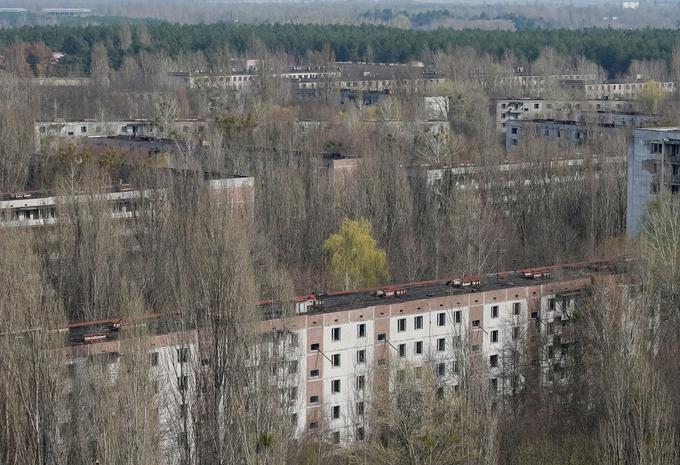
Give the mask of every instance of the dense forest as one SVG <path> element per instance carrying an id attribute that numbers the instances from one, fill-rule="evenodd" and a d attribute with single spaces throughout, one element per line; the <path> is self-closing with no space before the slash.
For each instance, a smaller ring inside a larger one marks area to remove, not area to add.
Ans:
<path id="1" fill-rule="evenodd" d="M 0 46 L 6 47 L 18 40 L 30 43 L 42 42 L 51 49 L 67 54 L 63 64 L 63 71 L 77 74 L 88 72 L 92 46 L 101 41 L 107 48 L 110 64 L 117 69 L 127 54 L 135 55 L 143 51 L 162 51 L 172 56 L 185 52 L 203 51 L 210 63 L 215 55 L 226 47 L 241 55 L 259 42 L 271 49 L 282 50 L 291 55 L 302 56 L 308 51 L 321 51 L 326 44 L 330 45 L 338 61 L 362 61 L 371 53 L 374 61 L 388 63 L 420 59 L 429 52 L 443 51 L 456 46 L 468 46 L 497 58 L 510 54 L 531 61 L 537 59 L 544 48 L 551 48 L 560 54 L 571 57 L 583 56 L 601 66 L 612 77 L 626 72 L 631 62 L 637 59 L 671 59 L 673 45 L 680 40 L 680 31 L 659 29 L 651 30 L 617 30 L 609 29 L 557 30 L 531 29 L 520 32 L 440 29 L 429 31 L 404 30 L 382 26 L 364 25 L 360 26 L 296 24 L 240 25 L 222 23 L 207 25 L 184 25 L 165 23 L 158 23 L 134 29 L 131 48 L 125 50 L 120 43 L 120 26 L 110 25 L 83 27 L 27 27 L 0 31 Z"/>

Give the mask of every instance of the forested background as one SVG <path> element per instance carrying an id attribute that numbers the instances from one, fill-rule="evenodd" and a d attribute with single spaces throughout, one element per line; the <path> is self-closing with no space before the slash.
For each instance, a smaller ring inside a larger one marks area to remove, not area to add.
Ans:
<path id="1" fill-rule="evenodd" d="M 360 61 L 371 55 L 376 62 L 405 62 L 419 59 L 431 52 L 444 51 L 452 47 L 471 47 L 477 51 L 499 58 L 510 55 L 532 61 L 538 58 L 543 49 L 549 48 L 566 57 L 585 57 L 603 67 L 610 77 L 625 73 L 633 60 L 640 59 L 670 61 L 673 47 L 680 38 L 680 31 L 672 29 L 629 30 L 611 29 L 560 30 L 532 29 L 520 32 L 440 29 L 429 31 L 406 30 L 384 26 L 368 25 L 355 26 L 345 25 L 281 24 L 239 25 L 225 23 L 192 25 L 162 23 L 151 23 L 133 31 L 130 48 L 121 47 L 119 24 L 83 27 L 65 26 L 27 27 L 0 30 L 0 45 L 7 47 L 19 40 L 32 43 L 41 42 L 51 49 L 67 54 L 59 70 L 60 75 L 78 75 L 89 72 L 91 51 L 95 43 L 102 42 L 106 48 L 111 66 L 118 70 L 126 56 L 135 56 L 142 52 L 164 52 L 172 56 L 199 51 L 204 53 L 209 63 L 214 63 L 216 55 L 226 47 L 241 55 L 252 48 L 258 42 L 273 50 L 284 51 L 293 56 L 303 57 L 309 51 L 321 51 L 328 43 L 339 61 Z"/>

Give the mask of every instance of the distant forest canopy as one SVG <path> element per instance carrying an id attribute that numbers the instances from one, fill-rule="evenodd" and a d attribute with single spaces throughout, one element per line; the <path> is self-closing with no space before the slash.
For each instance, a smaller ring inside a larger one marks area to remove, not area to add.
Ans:
<path id="1" fill-rule="evenodd" d="M 132 45 L 124 51 L 121 47 L 121 25 L 114 24 L 84 27 L 62 26 L 39 26 L 0 30 L 0 48 L 11 47 L 17 40 L 27 43 L 42 43 L 51 50 L 66 53 L 58 72 L 65 74 L 84 74 L 89 72 L 92 46 L 100 41 L 106 46 L 110 65 L 117 70 L 126 55 L 137 56 L 141 51 L 164 52 L 174 57 L 182 53 L 203 51 L 209 63 L 227 47 L 236 54 L 244 54 L 259 41 L 272 50 L 283 50 L 292 55 L 302 57 L 308 51 L 321 51 L 326 44 L 330 45 L 338 61 L 360 61 L 371 55 L 375 62 L 406 62 L 423 58 L 430 51 L 445 50 L 454 46 L 467 46 L 500 58 L 507 53 L 532 61 L 538 57 L 542 49 L 549 47 L 566 56 L 583 56 L 603 67 L 611 77 L 625 73 L 633 59 L 655 59 L 670 60 L 673 46 L 680 43 L 680 30 L 664 29 L 622 30 L 606 29 L 560 30 L 531 29 L 520 32 L 440 29 L 428 31 L 407 30 L 376 25 L 349 26 L 345 25 L 280 24 L 268 25 L 238 25 L 222 23 L 205 25 L 183 25 L 167 23 L 153 23 L 141 26 L 132 26 Z"/>

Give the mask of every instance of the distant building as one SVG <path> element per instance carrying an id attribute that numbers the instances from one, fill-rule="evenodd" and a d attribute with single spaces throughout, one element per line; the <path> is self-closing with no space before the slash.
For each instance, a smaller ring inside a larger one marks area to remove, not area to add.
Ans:
<path id="1" fill-rule="evenodd" d="M 640 233 L 648 205 L 662 192 L 669 192 L 677 195 L 680 191 L 680 127 L 670 127 L 666 128 L 648 128 L 636 129 L 633 134 L 633 138 L 629 147 L 628 160 L 627 217 L 626 225 L 628 235 L 636 235 Z"/>
<path id="2" fill-rule="evenodd" d="M 151 120 L 138 120 L 102 121 L 87 120 L 79 121 L 67 121 L 35 122 L 34 127 L 36 151 L 40 151 L 47 144 L 65 141 L 76 141 L 93 137 L 107 137 L 124 136 L 133 138 L 144 137 L 154 138 L 159 136 L 171 134 L 178 136 L 195 133 L 201 134 L 211 127 L 214 122 L 203 120 L 180 120 L 174 121 L 169 129 L 161 132 Z"/>
<path id="3" fill-rule="evenodd" d="M 45 8 L 41 10 L 41 14 L 52 17 L 84 17 L 92 15 L 92 10 L 85 8 Z"/>
<path id="4" fill-rule="evenodd" d="M 6 194 L 0 194 L 0 228 L 7 227 L 34 227 L 52 225 L 56 224 L 60 221 L 59 208 L 70 203 L 84 202 L 92 197 L 85 194 L 77 194 L 73 196 L 66 196 L 44 191 L 31 191 Z M 254 178 L 242 176 L 223 177 L 215 173 L 205 172 L 203 176 L 204 185 L 210 190 L 211 194 L 219 196 L 220 203 L 226 205 L 235 210 L 247 211 L 252 209 L 255 189 Z M 136 189 L 128 184 L 121 184 L 112 187 L 100 196 L 98 200 L 103 200 L 110 205 L 112 218 L 121 220 L 133 218 L 142 207 L 142 200 L 158 193 L 159 191 L 147 189 Z"/>
<path id="5" fill-rule="evenodd" d="M 630 113 L 635 110 L 635 102 L 631 100 L 596 100 L 550 99 L 515 98 L 495 99 L 493 106 L 495 113 L 497 130 L 505 134 L 507 122 L 517 120 L 546 119 L 581 121 L 596 121 L 603 123 L 607 121 L 598 121 L 599 118 L 594 118 L 595 115 L 609 112 Z"/>
<path id="6" fill-rule="evenodd" d="M 657 119 L 655 115 L 637 114 L 607 114 L 608 122 L 601 122 L 597 121 L 591 122 L 548 120 L 525 120 L 507 121 L 506 126 L 506 150 L 511 151 L 522 145 L 523 142 L 531 137 L 560 145 L 571 146 L 582 144 L 588 139 L 594 137 L 611 137 L 626 129 L 631 129 L 637 126 L 654 123 Z"/>
<path id="7" fill-rule="evenodd" d="M 589 84 L 585 84 L 584 89 L 586 99 L 610 100 L 617 99 L 636 99 L 645 87 L 646 82 L 634 82 L 632 83 L 611 83 Z M 676 89 L 676 82 L 660 82 L 661 88 L 668 93 L 674 93 Z"/>

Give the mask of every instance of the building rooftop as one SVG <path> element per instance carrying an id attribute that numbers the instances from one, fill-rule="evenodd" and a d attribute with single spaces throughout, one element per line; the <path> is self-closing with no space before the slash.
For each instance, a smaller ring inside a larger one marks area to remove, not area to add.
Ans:
<path id="1" fill-rule="evenodd" d="M 680 127 L 642 127 L 636 129 L 639 130 L 652 131 L 663 132 L 671 132 L 680 131 Z"/>
<path id="2" fill-rule="evenodd" d="M 624 271 L 627 259 L 617 259 L 539 267 L 515 271 L 475 276 L 464 276 L 427 281 L 398 284 L 354 291 L 320 292 L 296 297 L 297 313 L 313 315 L 366 308 L 382 305 L 391 305 L 448 296 L 462 296 L 482 292 L 528 286 L 539 286 L 545 284 L 557 284 L 563 281 L 570 280 L 591 278 L 599 274 L 616 274 Z M 68 332 L 66 344 L 74 346 L 95 342 L 118 339 L 120 327 L 143 324 L 151 334 L 161 335 L 178 331 L 180 327 L 186 327 L 187 322 L 179 312 L 170 314 L 154 314 L 132 319 L 115 318 L 108 320 L 73 324 L 61 330 Z M 263 300 L 259 305 L 263 320 L 279 318 L 283 314 L 281 304 Z"/>

